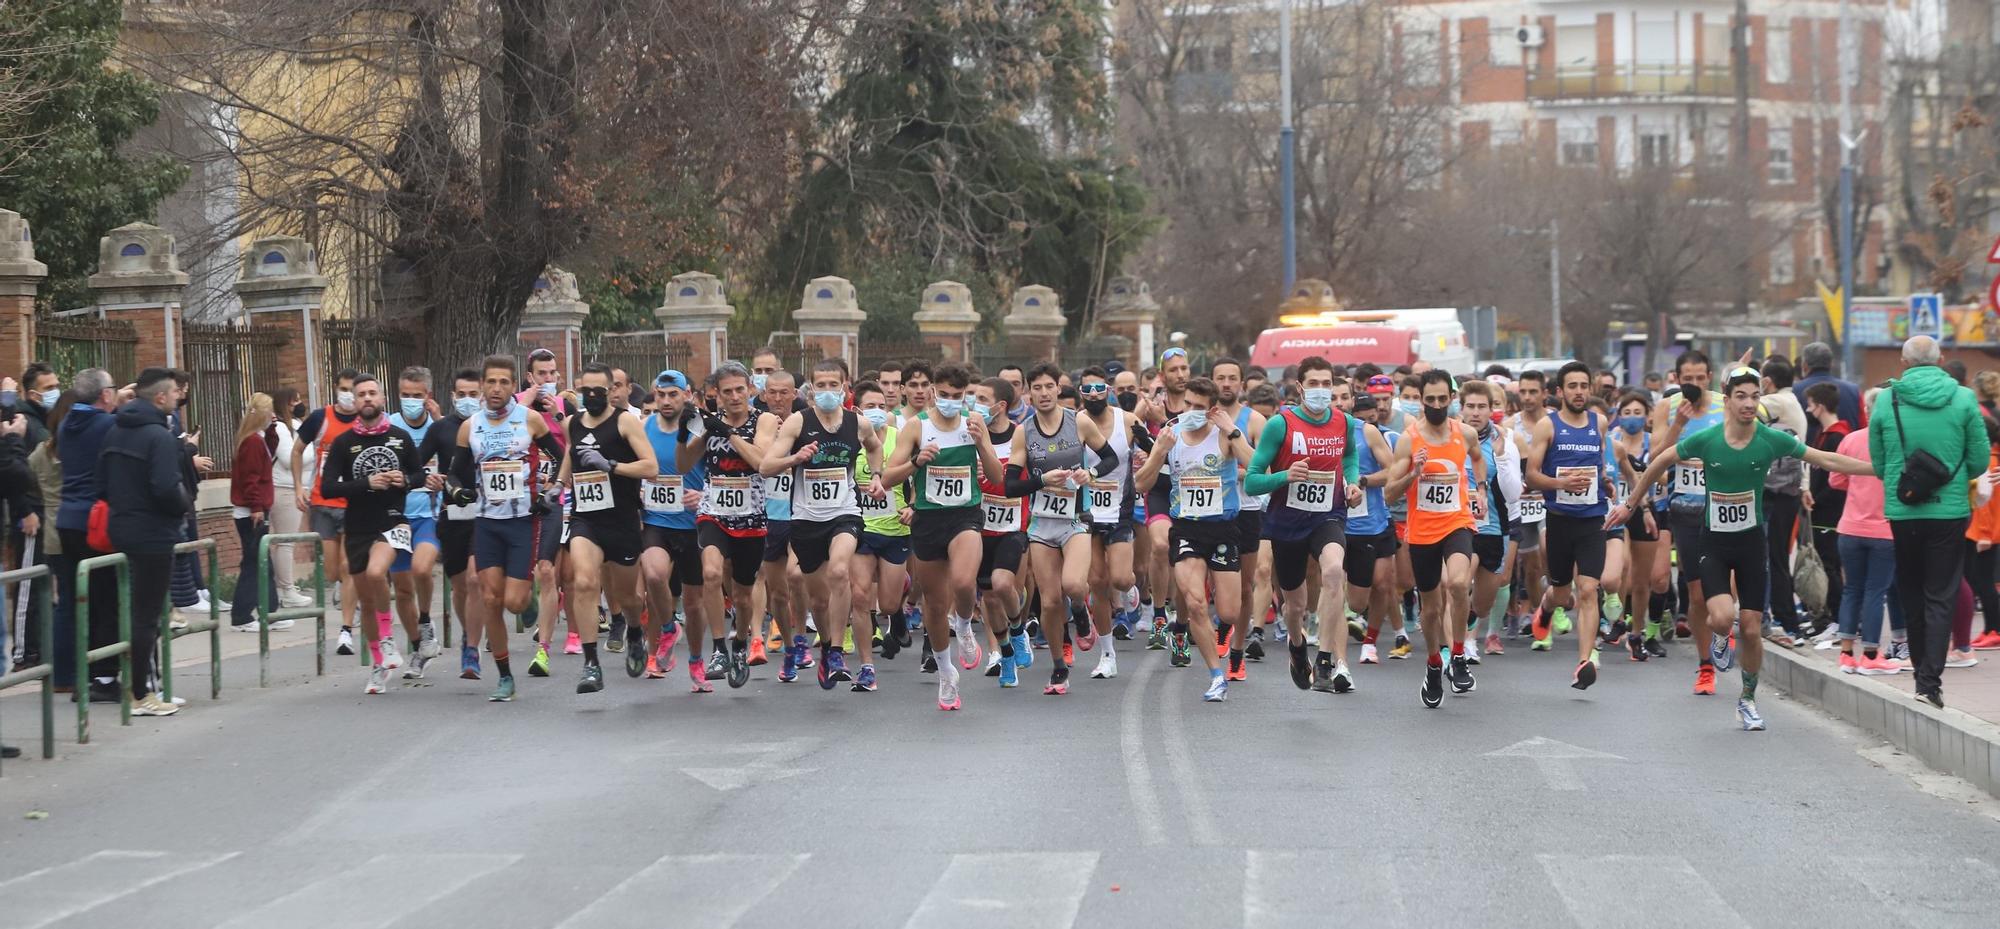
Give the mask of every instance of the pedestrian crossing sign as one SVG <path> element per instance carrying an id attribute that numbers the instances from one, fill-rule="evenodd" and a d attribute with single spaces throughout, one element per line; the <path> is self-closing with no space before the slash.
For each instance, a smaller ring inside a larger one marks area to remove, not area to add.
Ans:
<path id="1" fill-rule="evenodd" d="M 1915 293 L 1908 297 L 1909 317 L 1908 331 L 1911 336 L 1928 335 L 1941 341 L 1943 336 L 1942 296 L 1936 293 Z"/>

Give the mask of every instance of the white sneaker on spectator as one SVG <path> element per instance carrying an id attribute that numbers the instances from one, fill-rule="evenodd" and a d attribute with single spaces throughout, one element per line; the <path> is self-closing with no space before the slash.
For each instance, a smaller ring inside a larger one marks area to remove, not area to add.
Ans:
<path id="1" fill-rule="evenodd" d="M 177 707 L 183 706 L 187 704 L 187 698 L 176 696 L 171 698 L 165 697 L 161 697 L 162 701 Z"/>
<path id="2" fill-rule="evenodd" d="M 241 624 L 231 624 L 230 628 L 234 631 L 242 633 L 257 633 L 259 629 L 259 623 L 255 621 Z"/>
<path id="3" fill-rule="evenodd" d="M 281 608 L 292 609 L 311 606 L 315 603 L 312 598 L 294 590 L 281 590 L 278 594 L 278 604 Z"/>
<path id="4" fill-rule="evenodd" d="M 271 630 L 276 631 L 290 629 L 295 626 L 295 621 L 288 619 L 274 620 L 268 624 Z"/>
<path id="5" fill-rule="evenodd" d="M 169 621 L 169 629 L 176 632 L 184 630 L 189 627 L 189 622 L 181 617 L 177 611 Z"/>

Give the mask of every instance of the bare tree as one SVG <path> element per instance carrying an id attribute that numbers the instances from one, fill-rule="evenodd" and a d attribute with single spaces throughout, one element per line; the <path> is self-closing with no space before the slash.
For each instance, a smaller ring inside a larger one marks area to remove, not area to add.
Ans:
<path id="1" fill-rule="evenodd" d="M 1887 127 L 1897 166 L 1890 180 L 1890 196 L 1904 234 L 1895 245 L 1896 255 L 1910 266 L 1919 286 L 1930 286 L 1952 303 L 1966 299 L 1966 273 L 1984 260 L 1994 217 L 2000 206 L 2000 86 L 2000 55 L 1993 46 L 1976 43 L 1956 44 L 1927 53 L 1912 51 L 1899 61 L 1889 100 Z"/>

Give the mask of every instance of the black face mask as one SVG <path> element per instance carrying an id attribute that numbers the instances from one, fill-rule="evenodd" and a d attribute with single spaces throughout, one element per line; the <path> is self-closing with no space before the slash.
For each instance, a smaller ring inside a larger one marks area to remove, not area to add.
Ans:
<path id="1" fill-rule="evenodd" d="M 1681 385 L 1680 389 L 1685 402 L 1692 407 L 1700 409 L 1703 402 L 1703 390 L 1699 385 L 1692 383 L 1686 383 Z"/>
<path id="2" fill-rule="evenodd" d="M 1447 417 L 1447 408 L 1424 405 L 1424 413 L 1426 421 L 1433 426 L 1443 424 Z"/>
<path id="3" fill-rule="evenodd" d="M 583 388 L 582 393 L 582 398 L 584 409 L 593 416 L 603 415 L 609 406 L 609 394 L 607 389 L 601 388 Z"/>
<path id="4" fill-rule="evenodd" d="M 307 405 L 302 402 L 294 405 L 291 411 L 292 419 L 302 420 L 306 417 L 308 410 Z"/>
<path id="5" fill-rule="evenodd" d="M 1135 410 L 1138 400 L 1138 395 L 1135 393 L 1123 393 L 1118 395 L 1118 404 L 1120 408 L 1128 412 Z"/>
<path id="6" fill-rule="evenodd" d="M 1095 399 L 1084 399 L 1083 405 L 1087 412 L 1094 416 L 1099 415 L 1107 409 L 1108 405 L 1108 400 L 1100 398 Z"/>

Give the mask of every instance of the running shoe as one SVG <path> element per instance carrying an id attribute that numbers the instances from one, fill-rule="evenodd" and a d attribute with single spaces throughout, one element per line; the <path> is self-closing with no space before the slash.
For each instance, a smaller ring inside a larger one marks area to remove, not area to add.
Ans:
<path id="1" fill-rule="evenodd" d="M 1094 647 L 1098 637 L 1091 619 L 1086 615 L 1079 621 L 1072 622 L 1072 629 L 1076 630 L 1072 637 L 1076 646 L 1086 652 L 1091 651 Z"/>
<path id="2" fill-rule="evenodd" d="M 1360 664 L 1379 664 L 1379 659 L 1377 646 L 1371 643 L 1365 643 L 1361 645 L 1359 661 Z"/>
<path id="3" fill-rule="evenodd" d="M 728 668 L 728 657 L 722 649 L 712 651 L 706 663 L 704 671 L 706 678 L 719 678 L 726 675 Z"/>
<path id="4" fill-rule="evenodd" d="M 580 655 L 582 652 L 582 646 L 578 635 L 574 630 L 570 630 L 566 636 L 563 653 L 567 655 Z"/>
<path id="5" fill-rule="evenodd" d="M 1668 654 L 1663 642 L 1657 635 L 1644 639 L 1644 646 L 1648 655 L 1655 658 L 1664 658 Z"/>
<path id="6" fill-rule="evenodd" d="M 592 663 L 586 663 L 578 682 L 576 690 L 577 694 L 588 694 L 601 692 L 604 686 L 603 673 L 599 665 Z"/>
<path id="7" fill-rule="evenodd" d="M 898 633 L 898 647 L 903 648 L 909 648 L 914 643 L 913 630 L 921 630 L 923 626 L 923 612 L 920 605 L 910 605 L 907 611 L 906 624 Z"/>
<path id="8" fill-rule="evenodd" d="M 1635 662 L 1644 662 L 1650 657 L 1644 640 L 1636 632 L 1626 636 L 1626 643 L 1629 654 L 1629 660 Z"/>
<path id="9" fill-rule="evenodd" d="M 420 624 L 419 644 L 417 651 L 417 657 L 425 660 L 436 658 L 442 654 L 442 649 L 436 629 L 436 625 L 431 623 Z"/>
<path id="10" fill-rule="evenodd" d="M 379 640 L 379 649 L 381 657 L 381 665 L 389 670 L 393 670 L 403 667 L 404 663 L 392 636 L 386 636 Z"/>
<path id="11" fill-rule="evenodd" d="M 1017 657 L 1002 657 L 990 670 L 989 676 L 997 676 L 1000 688 L 1009 689 L 1017 687 L 1019 683 L 1018 674 L 1019 667 Z"/>
<path id="12" fill-rule="evenodd" d="M 1904 668 L 1899 664 L 1880 655 L 1872 657 L 1862 655 L 1856 659 L 1855 666 L 1858 673 L 1865 676 L 1887 676 L 1899 673 Z"/>
<path id="13" fill-rule="evenodd" d="M 352 629 L 348 627 L 342 627 L 339 631 L 336 653 L 341 656 L 353 656 L 355 652 L 355 640 Z"/>
<path id="14" fill-rule="evenodd" d="M 1191 665 L 1192 656 L 1187 635 L 1183 633 L 1176 633 L 1173 637 L 1173 646 L 1170 658 L 1170 667 L 1187 667 Z"/>
<path id="15" fill-rule="evenodd" d="M 1888 650 L 1888 659 L 1904 663 L 1906 667 L 1910 661 L 1910 655 L 1909 646 L 1907 641 L 1892 642 Z"/>
<path id="16" fill-rule="evenodd" d="M 530 664 L 529 671 L 530 676 L 537 677 L 549 677 L 549 659 L 547 649 L 538 644 L 536 648 L 536 652 Z"/>
<path id="17" fill-rule="evenodd" d="M 654 657 L 650 663 L 656 663 L 662 672 L 673 672 L 677 661 L 675 649 L 680 640 L 683 627 L 677 622 L 662 631 L 654 650 Z"/>
<path id="18" fill-rule="evenodd" d="M 1464 645 L 1464 656 L 1467 664 L 1476 666 L 1482 663 L 1477 648 L 1476 639 L 1469 637 Z"/>
<path id="19" fill-rule="evenodd" d="M 1291 679 L 1297 688 L 1301 690 L 1312 689 L 1314 682 L 1314 672 L 1309 659 L 1307 647 L 1301 643 L 1289 646 Z"/>
<path id="20" fill-rule="evenodd" d="M 1531 616 L 1529 621 L 1530 637 L 1538 642 L 1548 640 L 1551 636 L 1551 628 L 1547 622 L 1548 613 L 1538 608 Z"/>
<path id="21" fill-rule="evenodd" d="M 1712 639 L 1711 650 L 1711 658 L 1719 671 L 1728 671 L 1733 667 L 1736 654 L 1734 635 L 1724 637 L 1719 636 Z"/>
<path id="22" fill-rule="evenodd" d="M 1063 642 L 1062 652 L 1064 664 L 1074 664 L 1074 642 L 1067 639 Z"/>
<path id="23" fill-rule="evenodd" d="M 1014 651 L 1016 665 L 1019 670 L 1026 670 L 1032 667 L 1034 663 L 1033 652 L 1034 650 L 1024 630 L 1021 634 L 1012 636 L 1010 641 Z"/>
<path id="24" fill-rule="evenodd" d="M 871 664 L 864 664 L 855 677 L 850 689 L 852 692 L 863 693 L 877 692 L 877 681 L 875 667 Z"/>
<path id="25" fill-rule="evenodd" d="M 1614 623 L 1621 622 L 1624 616 L 1624 605 L 1621 599 L 1616 593 L 1605 595 L 1602 606 L 1602 613 Z"/>
<path id="26" fill-rule="evenodd" d="M 1332 691 L 1337 694 L 1346 694 L 1354 691 L 1356 687 L 1352 674 L 1344 662 L 1336 662 L 1332 675 Z"/>
<path id="27" fill-rule="evenodd" d="M 903 647 L 899 641 L 899 636 L 892 634 L 884 635 L 878 626 L 877 635 L 877 654 L 884 660 L 893 660 Z"/>
<path id="28" fill-rule="evenodd" d="M 1487 655 L 1503 655 L 1505 651 L 1503 640 L 1499 634 L 1490 632 L 1486 637 L 1484 647 Z"/>
<path id="29" fill-rule="evenodd" d="M 374 695 L 386 693 L 390 677 L 390 669 L 383 665 L 379 664 L 373 666 L 365 690 L 366 694 Z"/>
<path id="30" fill-rule="evenodd" d="M 707 670 L 702 663 L 691 660 L 688 665 L 688 671 L 691 682 L 691 693 L 713 693 L 713 687 L 709 682 Z"/>
<path id="31" fill-rule="evenodd" d="M 1132 637 L 1130 624 L 1127 614 L 1122 610 L 1115 613 L 1112 634 L 1114 639 L 1120 641 L 1128 641 Z"/>
<path id="32" fill-rule="evenodd" d="M 927 640 L 923 652 L 920 669 L 921 673 L 932 674 L 939 672 L 939 663 L 936 656 L 930 649 Z"/>
<path id="33" fill-rule="evenodd" d="M 1313 692 L 1322 693 L 1334 693 L 1334 685 L 1330 655 L 1326 655 L 1314 669 L 1311 677 L 1310 688 Z"/>
<path id="34" fill-rule="evenodd" d="M 729 640 L 728 655 L 728 670 L 726 682 L 731 689 L 738 689 L 745 685 L 749 678 L 749 668 L 746 661 L 747 646 L 743 640 L 733 638 Z"/>
<path id="35" fill-rule="evenodd" d="M 1765 722 L 1758 712 L 1754 702 L 1750 700 L 1738 699 L 1736 708 L 1743 731 L 1765 731 Z"/>
<path id="36" fill-rule="evenodd" d="M 1090 676 L 1094 679 L 1110 679 L 1118 677 L 1116 652 L 1107 650 L 1101 654 L 1100 660 Z"/>
<path id="37" fill-rule="evenodd" d="M 835 685 L 852 682 L 853 676 L 846 667 L 843 653 L 838 650 L 830 650 L 821 665 L 831 665 L 830 669 L 823 669 L 822 673 Z M 823 685 L 827 690 L 832 688 Z"/>
<path id="38" fill-rule="evenodd" d="M 986 655 L 986 662 L 985 677 L 997 677 L 1002 674 L 1003 656 L 996 652 Z"/>
<path id="39" fill-rule="evenodd" d="M 958 684 L 960 671 L 948 661 L 940 663 L 938 674 L 938 703 L 940 711 L 954 711 L 961 708 L 961 703 Z"/>
<path id="40" fill-rule="evenodd" d="M 1676 618 L 1674 633 L 1676 638 L 1691 638 L 1693 634 L 1690 626 L 1684 616 Z"/>
<path id="41" fill-rule="evenodd" d="M 1391 659 L 1406 659 L 1412 652 L 1412 647 L 1409 639 L 1406 634 L 1398 633 L 1395 638 L 1395 643 L 1388 654 Z"/>
<path id="42" fill-rule="evenodd" d="M 791 683 L 796 681 L 799 668 L 799 661 L 796 647 L 789 646 L 784 648 L 780 671 L 777 678 L 780 683 Z M 758 640 L 752 639 L 753 649 Z"/>
<path id="43" fill-rule="evenodd" d="M 1841 652 L 1838 658 L 1838 665 L 1840 673 L 1847 674 L 1857 674 L 1859 670 L 1856 656 L 1850 652 Z"/>
<path id="44" fill-rule="evenodd" d="M 1050 683 L 1044 688 L 1044 695 L 1064 695 L 1068 693 L 1069 668 L 1066 664 L 1052 669 Z"/>
<path id="45" fill-rule="evenodd" d="M 476 680 L 480 679 L 481 669 L 481 660 L 478 647 L 470 645 L 461 645 L 461 679 Z"/>
<path id="46" fill-rule="evenodd" d="M 1202 696 L 1203 702 L 1222 702 L 1226 701 L 1228 685 L 1225 675 L 1217 673 L 1211 675 L 1211 683 Z"/>
<path id="47" fill-rule="evenodd" d="M 1247 662 L 1241 663 L 1236 663 L 1232 661 L 1226 674 L 1226 678 L 1231 681 L 1247 681 Z"/>
<path id="48" fill-rule="evenodd" d="M 1557 635 L 1568 634 L 1574 629 L 1565 608 L 1558 607 L 1553 610 L 1552 628 Z"/>
<path id="49" fill-rule="evenodd" d="M 1156 623 L 1148 634 L 1146 645 L 1146 650 L 1166 650 L 1169 646 L 1168 635 L 1164 625 Z"/>
<path id="50" fill-rule="evenodd" d="M 955 650 L 958 666 L 967 671 L 979 667 L 982 657 L 982 648 L 976 636 L 973 636 L 970 619 L 958 619 L 954 625 L 956 636 Z"/>
<path id="51" fill-rule="evenodd" d="M 1265 652 L 1263 644 L 1265 636 L 1263 627 L 1259 626 L 1253 628 L 1249 635 L 1245 650 L 1245 655 L 1248 660 L 1262 662 Z"/>
<path id="52" fill-rule="evenodd" d="M 421 651 L 407 664 L 403 670 L 402 678 L 406 680 L 415 680 L 424 678 L 425 670 L 432 659 L 424 656 Z"/>
<path id="53" fill-rule="evenodd" d="M 1427 666 L 1423 682 L 1420 688 L 1420 700 L 1425 708 L 1437 708 L 1441 705 L 1444 690 L 1443 683 L 1443 668 L 1439 666 Z"/>
<path id="54" fill-rule="evenodd" d="M 1476 682 L 1470 672 L 1466 659 L 1462 655 L 1452 657 L 1449 666 L 1449 674 L 1453 693 L 1461 695 L 1474 692 L 1476 688 Z"/>
<path id="55" fill-rule="evenodd" d="M 1531 642 L 1530 647 L 1531 651 L 1549 651 L 1552 647 L 1552 638 L 1537 638 Z"/>
<path id="56" fill-rule="evenodd" d="M 1580 661 L 1573 674 L 1571 687 L 1580 691 L 1586 690 L 1596 682 L 1597 670 L 1593 654 L 1593 660 Z"/>
<path id="57" fill-rule="evenodd" d="M 758 637 L 751 640 L 749 656 L 747 662 L 749 666 L 762 666 L 768 664 L 767 650 L 766 645 L 762 637 Z M 769 647 L 773 648 L 784 648 L 781 642 Z M 789 650 L 786 651 L 789 657 Z"/>
<path id="58" fill-rule="evenodd" d="M 1948 653 L 1944 666 L 1948 668 L 1968 668 L 1977 665 L 1980 661 L 1969 648 L 1968 650 L 1953 650 Z"/>
<path id="59" fill-rule="evenodd" d="M 510 675 L 502 675 L 499 679 L 496 689 L 489 696 L 489 702 L 511 702 L 515 697 L 516 690 L 515 679 Z"/>
<path id="60" fill-rule="evenodd" d="M 625 661 L 625 670 L 629 678 L 639 678 L 645 671 L 650 656 L 641 641 L 636 646 L 624 649 Z"/>
<path id="61" fill-rule="evenodd" d="M 811 670 L 816 667 L 816 660 L 811 654 L 809 648 L 802 648 L 797 660 L 797 666 L 800 671 Z"/>
<path id="62" fill-rule="evenodd" d="M 644 674 L 645 678 L 651 680 L 663 679 L 666 675 L 668 669 L 662 669 L 657 653 L 646 656 Z"/>
<path id="63" fill-rule="evenodd" d="M 835 683 L 832 678 L 832 661 L 827 657 L 830 650 L 823 646 L 820 660 L 817 667 L 816 679 L 820 687 L 824 690 L 831 690 Z"/>
<path id="64" fill-rule="evenodd" d="M 604 643 L 606 650 L 613 652 L 624 652 L 627 640 L 627 622 L 620 616 L 612 619 L 603 634 L 605 638 Z"/>
<path id="65" fill-rule="evenodd" d="M 1347 620 L 1349 634 L 1351 638 L 1358 640 L 1364 636 L 1366 631 L 1365 626 L 1360 617 L 1354 615 L 1350 615 Z"/>
<path id="66" fill-rule="evenodd" d="M 1697 695 L 1715 695 L 1715 678 L 1716 670 L 1713 665 L 1704 663 L 1699 666 L 1693 692 Z"/>

